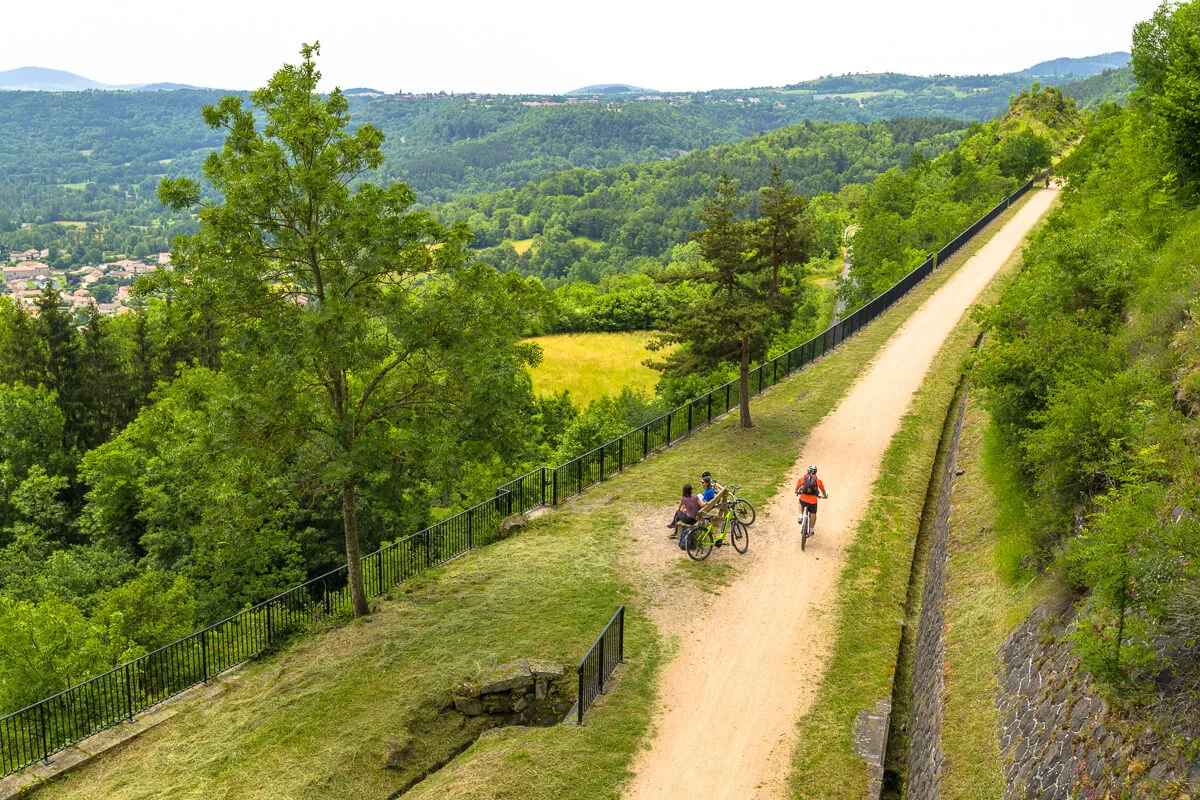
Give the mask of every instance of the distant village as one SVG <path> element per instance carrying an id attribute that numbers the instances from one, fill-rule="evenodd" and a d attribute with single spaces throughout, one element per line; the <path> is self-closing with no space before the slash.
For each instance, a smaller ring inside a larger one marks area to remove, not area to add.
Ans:
<path id="1" fill-rule="evenodd" d="M 14 299 L 22 308 L 34 309 L 38 297 L 49 284 L 59 291 L 64 305 L 69 305 L 73 311 L 87 311 L 89 306 L 94 304 L 101 315 L 128 314 L 133 281 L 139 276 L 170 267 L 170 254 L 165 252 L 143 259 L 126 259 L 69 270 L 54 269 L 47 262 L 51 256 L 49 249 L 8 253 L 8 263 L 3 268 L 3 294 Z"/>

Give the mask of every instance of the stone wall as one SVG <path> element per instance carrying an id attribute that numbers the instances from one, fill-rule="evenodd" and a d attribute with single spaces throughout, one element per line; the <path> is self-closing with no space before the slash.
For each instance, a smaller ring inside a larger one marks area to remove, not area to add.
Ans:
<path id="1" fill-rule="evenodd" d="M 906 797 L 934 800 L 940 797 L 940 778 L 943 755 L 940 737 L 943 717 L 944 617 L 944 600 L 953 478 L 956 470 L 958 446 L 967 405 L 967 398 L 964 392 L 949 445 L 930 539 L 913 667 L 911 697 L 909 709 L 909 746 Z"/>
<path id="2" fill-rule="evenodd" d="M 561 722 L 574 704 L 564 684 L 564 667 L 558 663 L 524 658 L 514 664 L 501 665 L 490 670 L 476 681 L 457 684 L 453 690 L 453 703 L 456 711 L 468 717 L 492 717 L 498 726 L 510 725 L 549 726 Z"/>
<path id="3" fill-rule="evenodd" d="M 1001 736 L 1007 799 L 1054 800 L 1072 798 L 1179 798 L 1200 797 L 1200 759 L 1188 760 L 1186 742 L 1165 739 L 1146 719 L 1130 719 L 1106 706 L 1074 657 L 1067 637 L 1074 622 L 1069 609 L 1056 612 L 1044 607 L 1037 610 L 1011 634 L 1002 649 L 1000 667 L 1002 688 L 997 702 L 1003 713 Z"/>

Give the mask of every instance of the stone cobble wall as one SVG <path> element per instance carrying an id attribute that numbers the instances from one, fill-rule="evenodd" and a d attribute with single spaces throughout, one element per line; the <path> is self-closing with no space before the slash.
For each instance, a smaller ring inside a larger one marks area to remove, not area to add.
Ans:
<path id="1" fill-rule="evenodd" d="M 934 800 L 940 797 L 940 778 L 943 755 L 940 737 L 943 717 L 944 617 L 944 600 L 953 478 L 956 470 L 958 446 L 968 401 L 964 392 L 949 446 L 933 523 L 922 596 L 922 603 L 914 659 L 909 720 L 909 746 L 906 797 Z"/>
<path id="2" fill-rule="evenodd" d="M 1200 798 L 1200 759 L 1191 762 L 1182 743 L 1168 742 L 1144 720 L 1131 720 L 1110 709 L 1098 696 L 1095 685 L 1086 677 L 1072 653 L 1071 644 L 1065 637 L 1073 625 L 1070 612 L 1058 613 L 1044 607 L 1037 610 L 1012 633 L 1001 650 L 999 706 L 1002 712 L 1001 737 L 1007 800 L 1055 800 L 1071 798 Z"/>

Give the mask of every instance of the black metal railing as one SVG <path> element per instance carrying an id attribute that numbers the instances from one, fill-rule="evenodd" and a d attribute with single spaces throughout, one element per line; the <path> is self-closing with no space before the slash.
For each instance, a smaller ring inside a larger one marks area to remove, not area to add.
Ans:
<path id="1" fill-rule="evenodd" d="M 599 695 L 605 694 L 604 684 L 612 674 L 618 664 L 624 663 L 625 606 L 621 605 L 615 613 L 588 652 L 577 667 L 578 683 L 577 724 L 582 725 L 585 713 Z"/>
<path id="2" fill-rule="evenodd" d="M 10 774 L 134 716 L 266 651 L 279 638 L 318 618 L 347 613 L 352 609 L 344 565 L 164 647 L 0 719 L 0 775 Z M 572 497 L 695 431 L 738 404 L 738 383 L 734 380 L 558 467 L 539 467 L 497 488 L 494 497 L 361 558 L 367 596 L 378 597 L 394 586 L 496 539 L 503 518 Z M 883 313 L 1031 187 L 1031 180 L 886 291 L 803 344 L 761 364 L 750 372 L 750 393 L 755 395 L 819 358 Z"/>

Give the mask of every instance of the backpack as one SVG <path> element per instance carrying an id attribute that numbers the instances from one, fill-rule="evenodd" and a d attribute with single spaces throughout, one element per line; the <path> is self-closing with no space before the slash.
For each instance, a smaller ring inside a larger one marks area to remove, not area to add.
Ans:
<path id="1" fill-rule="evenodd" d="M 816 475 L 808 474 L 804 479 L 801 490 L 801 494 L 806 495 L 818 495 L 818 487 Z"/>

